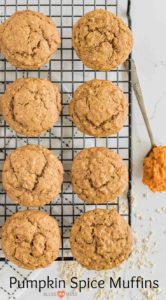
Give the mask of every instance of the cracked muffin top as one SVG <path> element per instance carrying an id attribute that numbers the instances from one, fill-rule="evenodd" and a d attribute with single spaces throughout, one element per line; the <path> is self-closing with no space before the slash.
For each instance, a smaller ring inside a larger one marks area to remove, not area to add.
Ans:
<path id="1" fill-rule="evenodd" d="M 79 263 L 88 269 L 97 270 L 111 269 L 121 264 L 125 260 L 126 260 L 131 252 L 132 248 L 132 234 L 131 229 L 127 222 L 118 214 L 116 210 L 100 209 L 94 209 L 96 210 L 89 211 L 77 218 L 71 230 L 70 239 L 71 250 L 73 255 Z"/>
<path id="2" fill-rule="evenodd" d="M 143 167 L 143 183 L 149 187 L 153 192 L 166 192 L 166 146 L 159 146 L 157 147 L 155 146 L 150 153 L 144 160 Z"/>
<path id="3" fill-rule="evenodd" d="M 22 78 L 18 79 L 8 86 L 4 94 L 1 98 L 1 106 L 3 117 L 10 127 L 18 133 L 27 136 L 38 136 L 52 127 L 57 120 L 58 120 L 61 109 L 61 102 L 59 90 L 57 85 L 54 85 L 49 81 L 45 79 L 33 78 Z"/>
<path id="4" fill-rule="evenodd" d="M 73 98 L 69 106 L 69 113 L 73 121 L 80 130 L 84 133 L 97 137 L 103 137 L 111 135 L 117 133 L 123 126 L 127 118 L 128 110 L 128 106 L 126 98 L 122 91 L 109 80 L 104 80 L 94 79 L 85 83 L 78 87 L 74 94 Z"/>
<path id="5" fill-rule="evenodd" d="M 57 157 L 49 150 L 38 145 L 26 145 L 15 150 L 10 153 L 7 157 L 4 163 L 2 177 L 3 187 L 6 192 L 13 202 L 21 205 L 28 206 L 41 206 L 48 203 L 52 200 L 60 193 L 63 180 L 63 167 L 61 163 Z"/>
<path id="6" fill-rule="evenodd" d="M 121 19 L 113 14 L 109 11 L 99 9 L 87 13 L 77 21 L 73 28 L 73 32 L 72 37 L 73 46 L 78 56 L 86 66 L 92 69 L 106 71 L 112 70 L 125 61 L 128 57 L 132 49 L 133 44 L 133 40 L 131 31 Z"/>
<path id="7" fill-rule="evenodd" d="M 18 212 L 9 217 L 3 226 L 2 233 L 2 248 L 5 255 L 9 260 L 18 266 L 27 269 L 34 269 L 46 267 L 54 261 L 58 256 L 60 244 L 60 233 L 57 221 L 46 213 L 39 211 L 30 210 L 28 211 L 24 211 Z"/>
<path id="8" fill-rule="evenodd" d="M 81 151 L 76 156 L 72 164 L 71 174 L 73 190 L 80 198 L 86 202 L 94 204 L 105 203 L 113 201 L 116 197 L 121 195 L 127 187 L 128 179 L 128 173 L 127 168 L 120 156 L 116 153 L 109 149 L 105 148 L 95 148 L 88 148 Z"/>
<path id="9" fill-rule="evenodd" d="M 36 69 L 47 63 L 57 49 L 60 44 L 60 38 L 59 33 L 55 25 L 50 18 L 40 13 L 28 10 L 23 11 L 18 11 L 0 26 L 0 45 L 1 51 L 5 57 L 10 63 L 18 68 L 23 69 Z"/>

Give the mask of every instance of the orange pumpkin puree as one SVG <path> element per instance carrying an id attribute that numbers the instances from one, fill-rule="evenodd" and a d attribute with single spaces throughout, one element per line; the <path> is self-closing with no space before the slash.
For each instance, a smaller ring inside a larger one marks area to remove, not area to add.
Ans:
<path id="1" fill-rule="evenodd" d="M 158 147 L 154 147 L 150 153 L 149 156 L 144 159 L 143 166 L 143 180 L 142 178 L 143 183 L 149 187 L 153 192 L 165 192 L 166 190 L 166 146 L 160 146 Z"/>

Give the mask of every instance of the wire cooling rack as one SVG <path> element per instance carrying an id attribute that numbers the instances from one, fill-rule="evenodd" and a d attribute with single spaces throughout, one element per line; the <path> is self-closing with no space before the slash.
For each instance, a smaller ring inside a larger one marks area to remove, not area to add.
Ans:
<path id="1" fill-rule="evenodd" d="M 59 260 L 72 260 L 73 258 L 70 251 L 69 238 L 70 229 L 76 217 L 88 210 L 97 207 L 95 206 L 86 204 L 73 194 L 70 181 L 70 173 L 71 163 L 74 158 L 75 154 L 85 147 L 102 146 L 110 148 L 119 153 L 128 166 L 129 172 L 129 186 L 127 195 L 119 198 L 113 203 L 105 205 L 100 205 L 100 207 L 110 208 L 115 207 L 121 215 L 123 215 L 131 225 L 131 181 L 132 177 L 131 170 L 131 89 L 130 77 L 131 75 L 130 66 L 130 58 L 129 58 L 127 71 L 122 65 L 118 69 L 110 72 L 96 72 L 85 67 L 76 55 L 72 47 L 72 26 L 84 13 L 99 8 L 107 9 L 118 15 L 122 15 L 131 28 L 130 9 L 130 1 L 106 0 L 54 0 L 50 1 L 40 0 L 0 0 L 0 18 L 2 22 L 16 11 L 28 9 L 39 11 L 51 17 L 59 29 L 62 43 L 54 57 L 46 66 L 37 71 L 31 70 L 27 71 L 17 70 L 0 56 L 0 95 L 4 93 L 7 85 L 16 79 L 22 77 L 34 77 L 47 78 L 61 87 L 63 111 L 58 124 L 57 124 L 45 134 L 39 138 L 32 137 L 28 138 L 19 136 L 8 127 L 1 116 L 0 121 L 0 170 L 1 174 L 3 162 L 7 154 L 16 148 L 28 144 L 39 144 L 52 150 L 61 160 L 64 166 L 65 172 L 65 178 L 61 194 L 51 203 L 39 209 L 47 212 L 58 220 L 61 229 L 62 243 Z M 75 89 L 82 83 L 93 78 L 110 79 L 115 83 L 123 90 L 127 97 L 129 102 L 129 116 L 127 122 L 119 134 L 106 138 L 95 138 L 84 135 L 73 125 L 68 115 L 67 110 L 68 104 Z M 1 228 L 7 217 L 15 212 L 26 208 L 13 204 L 2 189 L 2 179 L 0 185 L 0 222 Z M 0 248 L 0 260 L 5 260 L 2 250 Z"/>

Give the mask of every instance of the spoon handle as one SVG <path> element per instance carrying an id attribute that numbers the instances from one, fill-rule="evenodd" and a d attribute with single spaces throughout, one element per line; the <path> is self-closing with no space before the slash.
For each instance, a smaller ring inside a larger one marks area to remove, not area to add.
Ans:
<path id="1" fill-rule="evenodd" d="M 143 97 L 139 80 L 135 63 L 135 62 L 132 58 L 131 63 L 131 81 L 133 89 L 135 93 L 136 98 L 138 102 L 142 115 L 147 129 L 151 144 L 152 148 L 156 145 L 149 121 L 147 114 Z"/>

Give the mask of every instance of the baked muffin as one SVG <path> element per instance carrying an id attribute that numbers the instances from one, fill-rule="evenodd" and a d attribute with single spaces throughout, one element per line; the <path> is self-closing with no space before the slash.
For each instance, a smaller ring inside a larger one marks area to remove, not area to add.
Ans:
<path id="1" fill-rule="evenodd" d="M 128 110 L 128 104 L 125 96 L 122 91 L 109 80 L 105 80 L 93 79 L 79 86 L 76 90 L 70 103 L 69 108 L 69 113 L 73 121 L 81 132 L 97 137 L 105 137 L 116 133 L 121 130 L 127 118 Z"/>
<path id="2" fill-rule="evenodd" d="M 105 148 L 88 148 L 81 151 L 76 156 L 72 164 L 71 174 L 73 190 L 79 197 L 81 199 L 88 203 L 97 204 L 110 202 L 123 193 L 127 186 L 128 180 L 128 173 L 127 168 L 120 156 L 116 153 L 109 149 Z"/>
<path id="3" fill-rule="evenodd" d="M 132 49 L 133 43 L 132 33 L 125 23 L 121 19 L 110 12 L 102 9 L 98 9 L 87 13 L 77 21 L 73 28 L 73 32 L 72 37 L 73 46 L 78 56 L 86 66 L 92 69 L 104 71 L 108 71 L 113 69 L 124 62 L 128 57 Z"/>
<path id="4" fill-rule="evenodd" d="M 27 10 L 23 11 L 19 11 L 14 14 L 1 25 L 0 30 L 0 45 L 1 51 L 7 60 L 13 65 L 18 68 L 23 69 L 36 69 L 48 63 L 60 44 L 60 38 L 59 33 L 55 25 L 50 18 L 40 13 L 34 11 Z"/>
<path id="5" fill-rule="evenodd" d="M 18 79 L 8 86 L 4 94 L 1 98 L 1 103 L 2 113 L 5 120 L 11 128 L 21 135 L 30 136 L 38 136 L 52 127 L 57 120 L 58 120 L 61 109 L 61 103 L 59 90 L 57 85 L 54 85 L 49 81 L 45 79 L 33 78 L 22 78 Z"/>
<path id="6" fill-rule="evenodd" d="M 153 192 L 166 192 L 166 146 L 157 146 L 159 147 L 154 147 L 147 157 L 144 159 L 143 168 L 143 183 L 149 187 Z"/>
<path id="7" fill-rule="evenodd" d="M 3 24 L 0 24 L 0 52 L 1 50 L 1 41 L 3 30 Z"/>
<path id="8" fill-rule="evenodd" d="M 96 210 L 89 211 L 77 218 L 71 230 L 70 239 L 71 250 L 73 255 L 79 263 L 88 269 L 94 270 L 98 270 L 111 269 L 121 264 L 125 260 L 126 260 L 131 252 L 132 248 L 132 234 L 131 229 L 127 222 L 118 214 L 116 210 L 102 209 L 94 209 Z"/>
<path id="9" fill-rule="evenodd" d="M 60 245 L 60 232 L 57 221 L 46 213 L 39 211 L 30 210 L 18 212 L 9 217 L 3 226 L 2 231 L 2 248 L 6 258 L 18 266 L 27 269 L 34 269 L 46 267 L 52 263 L 58 256 Z"/>
<path id="10" fill-rule="evenodd" d="M 63 180 L 63 173 L 64 175 L 63 167 L 61 163 L 57 157 L 49 150 L 38 145 L 27 145 L 22 147 L 18 148 L 10 153 L 7 157 L 4 163 L 2 177 L 3 187 L 6 192 L 13 202 L 21 205 L 30 206 L 41 206 L 48 203 L 52 200 L 60 193 Z"/>

